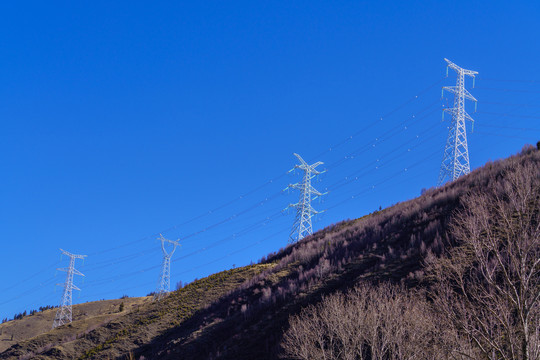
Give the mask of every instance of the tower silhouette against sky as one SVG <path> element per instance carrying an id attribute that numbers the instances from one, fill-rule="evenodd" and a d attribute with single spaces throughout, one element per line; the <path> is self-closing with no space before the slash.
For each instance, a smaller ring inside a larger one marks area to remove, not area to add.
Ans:
<path id="1" fill-rule="evenodd" d="M 60 249 L 63 255 L 67 255 L 70 259 L 69 268 L 58 268 L 57 270 L 67 272 L 66 280 L 64 284 L 56 284 L 59 285 L 63 285 L 64 287 L 60 307 L 57 311 L 52 327 L 53 329 L 64 324 L 72 322 L 72 290 L 81 290 L 73 284 L 73 276 L 76 275 L 84 276 L 83 274 L 74 268 L 76 259 L 84 259 L 87 255 L 78 255 L 72 254 L 62 249 Z"/>
<path id="2" fill-rule="evenodd" d="M 162 266 L 161 267 L 160 277 L 156 291 L 154 295 L 154 300 L 159 300 L 165 296 L 170 290 L 170 260 L 175 251 L 179 244 L 177 239 L 176 241 L 165 239 L 161 233 L 159 239 L 161 242 L 161 246 L 163 254 Z M 165 243 L 169 243 L 173 245 L 173 250 L 168 254 L 165 248 Z"/>
<path id="3" fill-rule="evenodd" d="M 308 165 L 299 154 L 293 153 L 301 163 L 289 171 L 290 172 L 296 169 L 300 169 L 304 172 L 302 181 L 298 183 L 289 185 L 288 188 L 300 190 L 300 195 L 299 202 L 294 204 L 290 204 L 289 207 L 293 207 L 297 209 L 295 221 L 292 228 L 289 239 L 290 244 L 302 239 L 307 236 L 312 234 L 312 218 L 314 214 L 320 213 L 312 208 L 311 203 L 316 197 L 324 195 L 311 186 L 311 180 L 316 176 L 322 173 L 314 169 L 318 166 L 323 164 L 323 162 L 317 162 L 311 165 Z"/>
<path id="4" fill-rule="evenodd" d="M 448 181 L 452 181 L 463 175 L 469 174 L 470 170 L 469 156 L 465 120 L 474 121 L 465 110 L 465 100 L 467 99 L 478 102 L 465 88 L 465 76 L 471 76 L 474 82 L 475 76 L 478 72 L 461 68 L 449 60 L 445 58 L 447 64 L 447 73 L 449 68 L 453 69 L 457 74 L 456 86 L 443 87 L 443 91 L 445 90 L 454 94 L 454 102 L 452 108 L 445 108 L 444 111 L 450 113 L 452 117 L 439 175 L 437 187 Z"/>

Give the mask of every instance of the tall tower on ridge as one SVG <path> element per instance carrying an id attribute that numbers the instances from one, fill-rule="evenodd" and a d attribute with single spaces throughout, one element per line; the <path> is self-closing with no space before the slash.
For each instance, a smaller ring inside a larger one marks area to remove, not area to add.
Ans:
<path id="1" fill-rule="evenodd" d="M 178 240 L 175 241 L 166 239 L 160 233 L 160 238 L 158 238 L 161 242 L 161 246 L 163 254 L 162 266 L 161 267 L 160 278 L 154 297 L 155 300 L 159 300 L 165 296 L 170 290 L 170 260 L 178 245 L 179 245 Z M 172 251 L 168 254 L 165 248 L 165 243 L 169 243 L 173 245 Z"/>
<path id="2" fill-rule="evenodd" d="M 449 60 L 445 58 L 447 64 L 447 73 L 449 68 L 453 69 L 457 74 L 457 79 L 456 86 L 443 87 L 443 89 L 454 94 L 454 100 L 453 107 L 444 109 L 444 111 L 452 114 L 452 120 L 450 126 L 439 175 L 437 187 L 447 182 L 456 180 L 457 178 L 470 172 L 469 156 L 468 149 L 465 120 L 474 121 L 465 110 L 465 100 L 467 99 L 478 102 L 465 88 L 465 76 L 471 76 L 474 82 L 475 76 L 478 72 L 461 68 Z"/>
<path id="3" fill-rule="evenodd" d="M 81 290 L 73 284 L 73 275 L 79 275 L 84 276 L 83 274 L 74 268 L 76 259 L 84 259 L 87 255 L 78 255 L 72 254 L 64 250 L 60 249 L 63 255 L 67 255 L 70 259 L 70 263 L 68 268 L 59 268 L 56 270 L 67 272 L 66 280 L 64 284 L 56 284 L 59 285 L 63 285 L 64 287 L 60 307 L 57 311 L 52 327 L 53 329 L 64 324 L 72 322 L 72 289 Z"/>
<path id="4" fill-rule="evenodd" d="M 310 202 L 319 196 L 325 195 L 316 190 L 311 184 L 311 180 L 322 172 L 315 170 L 316 167 L 323 164 L 323 162 L 317 162 L 311 165 L 308 165 L 299 154 L 294 153 L 300 162 L 300 165 L 296 165 L 290 172 L 296 169 L 300 169 L 304 171 L 303 178 L 301 182 L 289 185 L 288 188 L 300 190 L 300 195 L 299 202 L 295 204 L 290 204 L 289 207 L 294 207 L 297 209 L 295 221 L 290 234 L 289 242 L 293 243 L 302 239 L 307 236 L 313 234 L 311 217 L 319 212 L 313 209 Z"/>

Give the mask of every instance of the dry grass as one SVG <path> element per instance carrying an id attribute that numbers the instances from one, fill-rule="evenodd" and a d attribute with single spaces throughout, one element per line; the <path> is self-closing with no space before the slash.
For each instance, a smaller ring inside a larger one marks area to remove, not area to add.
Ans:
<path id="1" fill-rule="evenodd" d="M 100 301 L 78 304 L 73 306 L 73 322 L 69 329 L 56 329 L 55 332 L 67 332 L 66 336 L 73 336 L 74 333 L 82 333 L 119 315 L 124 314 L 137 307 L 152 300 L 148 297 L 142 297 L 140 298 L 130 298 Z M 51 328 L 57 309 L 49 309 L 18 320 L 13 320 L 0 325 L 0 352 L 4 351 L 12 345 L 35 337 L 50 332 Z M 123 301 L 125 308 L 122 314 L 118 312 L 120 304 Z M 13 334 L 13 340 L 10 339 Z"/>

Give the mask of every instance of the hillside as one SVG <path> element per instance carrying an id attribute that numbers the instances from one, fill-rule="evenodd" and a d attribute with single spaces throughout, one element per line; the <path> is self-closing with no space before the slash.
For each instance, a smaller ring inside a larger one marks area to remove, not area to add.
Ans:
<path id="1" fill-rule="evenodd" d="M 77 321 L 49 331 L 55 311 L 44 312 L 44 316 L 50 317 L 51 321 L 48 328 L 40 334 L 27 340 L 20 341 L 0 354 L 0 359 L 66 359 L 113 358 L 122 356 L 144 344 L 151 342 L 154 338 L 192 317 L 218 299 L 244 282 L 271 266 L 266 264 L 260 264 L 222 272 L 194 282 L 175 292 L 159 302 L 153 302 L 151 297 L 141 298 L 134 298 L 122 313 L 108 313 L 107 309 L 114 311 L 124 299 L 89 303 L 96 309 L 101 309 L 98 316 L 91 317 L 83 316 Z M 31 315 L 25 323 L 20 323 L 17 328 L 26 328 L 33 320 Z M 73 307 L 77 314 L 90 309 L 78 306 Z M 16 323 L 21 320 L 4 324 Z"/>
<path id="2" fill-rule="evenodd" d="M 151 301 L 151 297 L 133 298 L 128 298 L 112 300 L 105 300 L 73 305 L 72 312 L 73 321 L 70 328 L 70 333 L 81 333 L 89 331 L 119 316 L 126 314 L 137 307 L 141 306 Z M 0 325 L 0 352 L 4 351 L 12 345 L 19 343 L 50 331 L 58 308 L 52 308 L 32 315 L 24 316 L 22 319 L 9 321 Z M 120 305 L 124 303 L 124 310 L 120 312 Z"/>
<path id="3" fill-rule="evenodd" d="M 324 229 L 283 250 L 269 255 L 259 264 L 218 273 L 193 283 L 173 293 L 161 302 L 147 302 L 87 333 L 77 333 L 66 326 L 18 343 L 0 354 L 1 359 L 29 358 L 44 359 L 94 359 L 113 358 L 160 359 L 276 359 L 282 354 L 281 341 L 290 316 L 299 313 L 306 305 L 318 303 L 323 296 L 354 287 L 360 281 L 375 283 L 389 281 L 409 287 L 429 287 L 431 280 L 425 276 L 424 264 L 459 244 L 448 228 L 456 211 L 461 208 L 464 196 L 500 186 L 508 170 L 526 165 L 536 169 L 534 181 L 540 187 L 540 151 L 528 146 L 519 154 L 508 159 L 489 163 L 470 174 L 440 188 L 426 190 L 422 196 L 354 220 L 347 220 Z"/>

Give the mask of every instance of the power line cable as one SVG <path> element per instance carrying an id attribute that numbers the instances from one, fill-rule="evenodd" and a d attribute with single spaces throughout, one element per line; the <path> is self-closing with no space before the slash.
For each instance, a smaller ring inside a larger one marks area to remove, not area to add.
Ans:
<path id="1" fill-rule="evenodd" d="M 44 274 L 43 273 L 51 268 L 56 267 L 60 262 L 61 261 L 56 261 L 56 262 L 50 265 L 49 265 L 37 272 L 24 279 L 13 285 L 8 287 L 1 290 L 2 294 L 25 283 L 28 281 L 33 279 L 40 275 Z"/>
<path id="2" fill-rule="evenodd" d="M 138 240 L 132 241 L 107 249 L 102 250 L 89 254 L 89 256 L 94 256 L 120 249 L 124 247 L 156 237 L 161 233 L 165 234 L 180 227 L 207 216 L 228 206 L 260 190 L 266 186 L 284 177 L 288 173 L 282 173 L 282 174 L 269 180 L 261 185 L 248 192 L 233 199 L 207 212 L 203 213 L 188 220 L 151 235 L 143 237 Z M 440 79 L 421 91 L 416 95 L 387 113 L 382 117 L 335 145 L 320 153 L 318 156 L 319 157 L 329 152 L 334 150 L 349 141 L 356 136 L 364 132 L 371 127 L 376 125 L 385 118 L 389 117 L 409 104 L 416 100 L 422 95 L 443 81 L 445 79 Z M 217 223 L 189 235 L 182 237 L 183 240 L 205 232 L 210 228 L 214 228 L 233 219 L 238 216 L 233 215 Z M 268 199 L 275 199 L 281 192 L 270 196 Z M 247 210 L 242 212 L 242 214 L 249 212 Z M 260 202 L 256 203 L 260 205 Z M 257 207 L 255 204 L 253 207 Z"/>
<path id="3" fill-rule="evenodd" d="M 484 132 L 476 132 L 479 134 L 490 136 L 494 136 L 505 137 L 514 138 L 524 140 L 531 140 L 531 138 L 530 138 L 519 136 L 504 134 L 500 134 Z"/>
<path id="4" fill-rule="evenodd" d="M 491 125 L 487 124 L 483 124 L 479 127 L 485 127 L 502 129 L 506 129 L 522 131 L 540 131 L 540 128 L 525 128 L 521 127 L 503 126 Z"/>
<path id="5" fill-rule="evenodd" d="M 505 82 L 509 82 L 528 83 L 535 84 L 540 83 L 540 80 L 533 80 L 513 79 L 502 79 L 490 78 L 478 77 L 476 78 L 480 81 L 486 81 Z"/>
<path id="6" fill-rule="evenodd" d="M 474 87 L 476 88 L 474 89 L 481 90 L 495 91 L 506 92 L 527 93 L 540 93 L 540 90 L 534 90 L 518 89 L 498 88 Z"/>
<path id="7" fill-rule="evenodd" d="M 493 115 L 501 117 L 521 118 L 536 119 L 540 119 L 540 116 L 523 115 L 507 113 L 502 113 L 488 112 L 480 111 L 477 113 L 482 114 L 489 115 Z"/>

